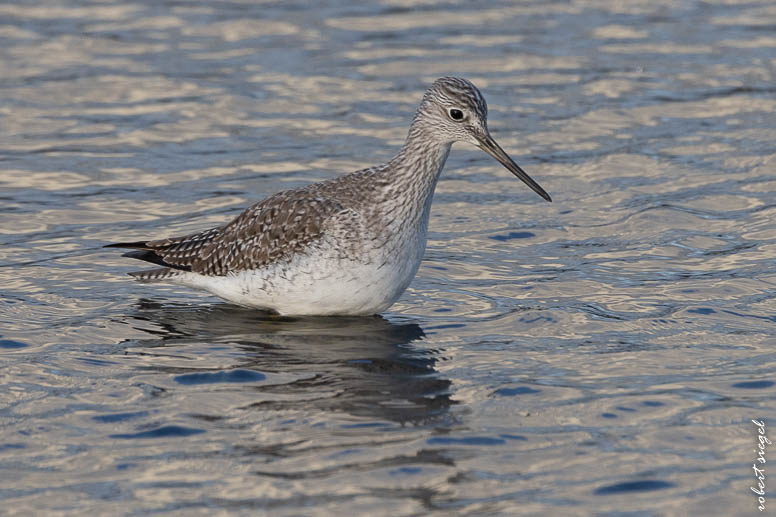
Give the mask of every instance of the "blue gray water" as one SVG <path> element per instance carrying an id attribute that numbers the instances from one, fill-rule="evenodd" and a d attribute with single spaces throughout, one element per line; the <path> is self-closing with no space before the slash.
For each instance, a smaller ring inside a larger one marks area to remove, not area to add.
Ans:
<path id="1" fill-rule="evenodd" d="M 447 2 L 301 2 L 13 1 L 0 2 L 0 513 L 8 515 L 602 515 L 613 516 L 744 515 L 756 513 L 754 460 L 757 418 L 776 436 L 776 7 L 771 0 Z M 489 102 L 492 135 L 555 199 L 548 205 L 483 152 L 456 145 L 435 196 L 426 259 L 408 292 L 380 319 L 270 319 L 189 290 L 134 284 L 125 273 L 139 266 L 100 246 L 109 242 L 181 234 L 221 224 L 251 203 L 274 192 L 384 161 L 398 148 L 424 88 L 440 75 L 464 75 L 480 86 Z M 766 475 L 776 476 L 775 448 L 767 451 Z M 776 485 L 765 502 L 776 509 Z"/>

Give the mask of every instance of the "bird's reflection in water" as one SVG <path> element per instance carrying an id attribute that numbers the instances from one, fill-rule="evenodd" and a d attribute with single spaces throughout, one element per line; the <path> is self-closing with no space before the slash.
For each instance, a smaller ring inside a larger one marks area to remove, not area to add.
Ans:
<path id="1" fill-rule="evenodd" d="M 342 412 L 359 417 L 410 424 L 428 424 L 444 418 L 452 401 L 449 394 L 450 381 L 442 378 L 434 368 L 439 352 L 412 345 L 425 336 L 421 327 L 414 323 L 393 323 L 381 317 L 311 317 L 299 318 L 279 317 L 226 304 L 199 306 L 161 304 L 150 300 L 141 300 L 130 324 L 156 335 L 156 339 L 138 341 L 140 347 L 149 347 L 203 343 L 222 347 L 227 344 L 243 353 L 230 355 L 236 368 L 290 374 L 299 380 L 287 384 L 260 386 L 262 400 L 252 405 L 252 409 L 277 410 L 314 410 Z M 145 322 L 154 324 L 150 330 Z"/>

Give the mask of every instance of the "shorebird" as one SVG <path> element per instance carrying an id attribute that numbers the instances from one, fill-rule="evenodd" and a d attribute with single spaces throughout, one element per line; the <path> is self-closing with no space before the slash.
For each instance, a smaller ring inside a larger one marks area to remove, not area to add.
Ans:
<path id="1" fill-rule="evenodd" d="M 128 273 L 142 282 L 166 282 L 205 290 L 232 303 L 285 315 L 374 315 L 387 309 L 399 298 L 416 274 L 425 251 L 430 208 L 435 187 L 453 143 L 466 142 L 483 149 L 548 202 L 552 198 L 512 160 L 488 133 L 487 105 L 480 91 L 465 78 L 446 77 L 436 80 L 425 93 L 413 119 L 404 145 L 390 162 L 299 188 L 277 193 L 253 205 L 225 225 L 181 237 L 111 244 L 105 246 L 135 249 L 122 255 L 149 262 L 163 267 Z"/>

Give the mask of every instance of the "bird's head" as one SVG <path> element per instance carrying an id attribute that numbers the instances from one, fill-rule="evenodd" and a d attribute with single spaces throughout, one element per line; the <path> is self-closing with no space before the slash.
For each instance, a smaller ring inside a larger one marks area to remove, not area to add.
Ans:
<path id="1" fill-rule="evenodd" d="M 488 130 L 487 121 L 488 110 L 486 101 L 478 89 L 468 80 L 455 77 L 444 77 L 436 80 L 426 92 L 417 113 L 414 124 L 427 135 L 431 135 L 442 143 L 466 142 L 478 147 L 493 157 L 547 201 L 551 201 L 549 194 L 522 170 L 493 139 Z"/>

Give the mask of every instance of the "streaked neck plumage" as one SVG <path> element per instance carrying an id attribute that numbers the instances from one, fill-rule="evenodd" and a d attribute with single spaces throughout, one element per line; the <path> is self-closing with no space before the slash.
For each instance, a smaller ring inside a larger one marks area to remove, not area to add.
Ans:
<path id="1" fill-rule="evenodd" d="M 381 173 L 386 184 L 386 200 L 395 202 L 404 217 L 412 218 L 414 224 L 423 219 L 427 220 L 428 212 L 436 184 L 449 154 L 452 142 L 440 139 L 424 119 L 424 115 L 421 108 L 416 115 L 410 128 L 406 141 L 397 155 L 387 163 Z"/>

